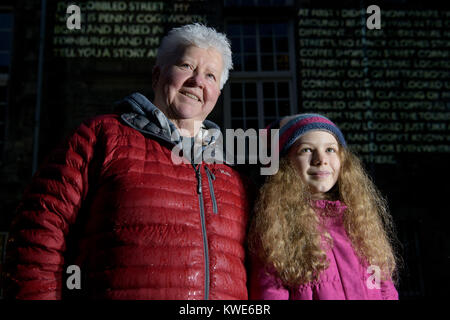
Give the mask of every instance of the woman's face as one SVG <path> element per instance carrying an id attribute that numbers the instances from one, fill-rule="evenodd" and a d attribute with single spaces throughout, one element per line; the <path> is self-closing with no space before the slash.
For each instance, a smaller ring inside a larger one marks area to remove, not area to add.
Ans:
<path id="1" fill-rule="evenodd" d="M 223 63 L 221 54 L 214 48 L 205 49 L 194 46 L 189 46 L 179 51 L 171 64 L 165 67 L 155 67 L 153 75 L 155 81 L 153 85 L 155 96 L 154 104 L 159 108 L 167 112 L 171 119 L 203 121 L 213 109 L 220 94 L 220 79 L 223 68 Z"/>
<path id="2" fill-rule="evenodd" d="M 313 199 L 323 199 L 326 192 L 330 191 L 332 187 L 336 184 L 339 175 L 341 164 L 339 153 L 339 145 L 335 137 L 331 134 L 325 131 L 313 130 L 301 136 L 289 151 L 288 156 L 290 161 L 296 169 L 304 183 L 308 185 L 313 196 Z"/>

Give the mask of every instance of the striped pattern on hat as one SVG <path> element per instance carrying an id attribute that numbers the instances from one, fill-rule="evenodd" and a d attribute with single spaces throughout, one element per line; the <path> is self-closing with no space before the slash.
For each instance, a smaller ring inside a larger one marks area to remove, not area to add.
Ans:
<path id="1" fill-rule="evenodd" d="M 280 128 L 279 137 L 279 144 L 280 156 L 284 156 L 296 141 L 299 137 L 312 130 L 324 130 L 329 132 L 334 135 L 338 142 L 344 147 L 346 147 L 346 142 L 342 133 L 338 127 L 329 119 L 322 115 L 316 114 L 299 114 L 282 118 L 274 122 L 267 127 L 268 130 Z"/>

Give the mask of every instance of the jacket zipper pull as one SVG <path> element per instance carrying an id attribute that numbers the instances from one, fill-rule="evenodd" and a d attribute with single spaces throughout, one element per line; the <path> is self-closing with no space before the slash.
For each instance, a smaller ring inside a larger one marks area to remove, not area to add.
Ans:
<path id="1" fill-rule="evenodd" d="M 207 166 L 205 166 L 205 169 L 208 171 L 207 174 L 208 172 L 213 181 L 217 178 L 215 176 Z"/>
<path id="2" fill-rule="evenodd" d="M 217 202 L 215 196 L 213 182 L 211 181 L 215 180 L 215 176 L 214 175 L 209 169 L 206 165 L 205 167 L 205 170 L 207 175 L 210 193 L 212 201 L 213 207 L 213 213 L 217 214 L 218 213 Z"/>
<path id="3" fill-rule="evenodd" d="M 197 172 L 196 170 L 197 182 L 198 182 L 197 189 L 197 193 L 200 194 L 202 193 L 202 185 L 201 181 L 202 183 L 200 168 L 201 170 L 200 165 Z"/>

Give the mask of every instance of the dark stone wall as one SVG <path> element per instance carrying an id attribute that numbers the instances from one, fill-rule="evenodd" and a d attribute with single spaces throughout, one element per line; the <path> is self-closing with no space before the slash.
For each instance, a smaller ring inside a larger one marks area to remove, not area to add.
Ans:
<path id="1" fill-rule="evenodd" d="M 10 222 L 14 210 L 26 185 L 30 181 L 31 175 L 33 141 L 34 115 L 36 103 L 36 90 L 38 67 L 39 32 L 40 16 L 40 1 L 18 1 L 10 3 L 14 13 L 14 29 L 12 62 L 10 76 L 8 116 L 9 116 L 6 137 L 6 142 L 1 161 L 0 172 L 0 230 L 6 230 Z"/>
<path id="2" fill-rule="evenodd" d="M 446 198 L 448 191 L 448 154 L 419 153 L 399 155 L 398 165 L 367 165 L 377 185 L 388 199 L 403 247 L 402 254 L 405 260 L 405 268 L 401 271 L 400 292 L 402 298 L 417 298 L 425 296 L 445 296 L 450 282 L 448 272 L 450 265 L 450 238 L 447 231 L 448 213 Z M 38 163 L 77 126 L 83 120 L 98 114 L 112 112 L 114 102 L 135 91 L 139 91 L 151 99 L 153 95 L 151 88 L 151 70 L 155 59 L 67 59 L 55 57 L 52 39 L 56 20 L 56 6 L 58 1 L 48 1 L 46 34 L 39 140 Z M 7 231 L 15 210 L 26 186 L 32 178 L 33 145 L 37 96 L 37 85 L 41 7 L 41 1 L 35 0 L 8 1 L 14 12 L 14 27 L 13 56 L 10 75 L 8 122 L 5 145 L 0 164 L 0 231 Z M 254 8 L 222 8 L 223 1 L 178 1 L 190 4 L 192 12 L 203 13 L 208 17 L 208 23 L 223 32 L 225 17 L 249 18 L 287 18 L 285 8 L 258 10 Z M 379 5 L 421 8 L 433 5 L 438 8 L 433 1 L 413 1 L 414 5 L 401 1 L 382 1 Z M 223 127 L 223 96 L 209 118 Z M 298 8 L 315 6 L 317 1 L 294 1 L 289 18 L 296 19 Z M 355 5 L 355 1 L 346 1 L 342 3 L 329 4 L 332 8 Z M 301 108 L 302 100 L 300 89 L 297 94 L 300 112 L 305 111 Z M 164 24 L 164 33 L 175 25 Z M 301 79 L 299 66 L 297 64 L 297 79 Z M 327 8 L 326 0 L 318 6 Z M 296 43 L 296 54 L 298 54 L 298 43 Z"/>

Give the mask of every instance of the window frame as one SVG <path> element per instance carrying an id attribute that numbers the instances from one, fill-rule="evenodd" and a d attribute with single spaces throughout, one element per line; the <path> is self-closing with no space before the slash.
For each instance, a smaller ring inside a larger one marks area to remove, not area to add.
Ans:
<path id="1" fill-rule="evenodd" d="M 281 71 L 231 71 L 229 78 L 223 90 L 224 101 L 223 116 L 225 128 L 230 128 L 237 129 L 232 126 L 231 105 L 231 83 L 247 83 L 249 82 L 256 83 L 257 95 L 258 124 L 259 128 L 264 128 L 265 117 L 264 112 L 263 89 L 262 90 L 263 82 L 270 82 L 285 81 L 289 83 L 290 114 L 294 114 L 298 112 L 297 94 L 297 82 L 296 59 L 295 52 L 296 48 L 295 35 L 294 20 L 289 18 L 287 21 L 281 21 L 287 23 L 288 33 L 288 41 L 289 69 Z M 253 23 L 257 24 L 264 23 L 280 23 L 280 19 L 245 19 L 230 17 L 225 22 L 225 31 L 230 23 Z M 259 40 L 256 44 L 257 48 L 256 55 L 258 68 L 261 69 L 260 62 L 260 56 L 261 52 L 259 47 Z M 245 121 L 245 118 L 241 118 Z"/>

